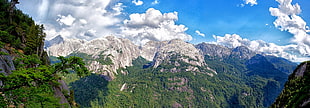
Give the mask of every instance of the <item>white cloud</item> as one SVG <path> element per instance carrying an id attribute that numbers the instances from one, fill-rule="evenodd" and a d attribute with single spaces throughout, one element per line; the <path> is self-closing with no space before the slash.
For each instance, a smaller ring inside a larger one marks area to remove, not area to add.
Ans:
<path id="1" fill-rule="evenodd" d="M 138 6 L 141 5 L 143 5 L 143 1 L 139 0 L 134 0 L 131 2 Z"/>
<path id="2" fill-rule="evenodd" d="M 196 30 L 195 33 L 200 36 L 205 37 L 205 34 L 202 33 L 198 30 Z"/>
<path id="3" fill-rule="evenodd" d="M 292 61 L 296 62 L 300 62 L 308 60 L 310 60 L 310 56 L 309 54 L 310 48 L 306 46 L 302 46 L 294 44 L 287 45 L 283 46 L 277 45 L 273 43 L 268 43 L 264 41 L 260 40 L 256 40 L 252 41 L 247 39 L 241 38 L 239 35 L 235 34 L 227 34 L 224 36 L 213 36 L 216 40 L 216 42 L 212 42 L 217 44 L 226 46 L 230 48 L 234 48 L 240 46 L 245 46 L 249 48 L 251 50 L 259 52 L 262 52 L 268 55 L 273 55 L 279 57 L 285 58 Z"/>
<path id="4" fill-rule="evenodd" d="M 62 24 L 69 26 L 71 26 L 76 19 L 77 18 L 72 17 L 70 14 L 67 16 L 58 15 L 59 18 L 55 21 L 58 21 L 60 25 L 64 25 Z"/>
<path id="5" fill-rule="evenodd" d="M 300 6 L 297 4 L 292 5 L 292 0 L 275 0 L 279 2 L 279 4 L 278 8 L 272 8 L 272 6 L 269 10 L 271 13 L 271 15 L 276 17 L 278 18 L 274 21 L 274 25 L 283 31 L 287 31 L 292 34 L 294 35 L 293 43 L 294 42 L 300 44 L 310 45 L 310 35 L 308 34 L 307 33 L 307 29 L 306 22 L 299 16 L 298 16 L 301 12 Z"/>
<path id="6" fill-rule="evenodd" d="M 151 3 L 154 5 L 159 4 L 159 2 L 160 1 L 156 0 Z"/>
<path id="7" fill-rule="evenodd" d="M 258 4 L 256 0 L 242 0 L 246 3 L 242 4 L 241 3 L 241 7 L 244 7 L 245 4 L 249 4 L 249 5 L 253 6 Z"/>
<path id="8" fill-rule="evenodd" d="M 272 16 L 274 16 L 277 18 L 274 22 L 275 27 L 277 27 L 282 31 L 287 31 L 295 36 L 294 37 L 292 40 L 293 44 L 297 46 L 298 47 L 296 52 L 298 52 L 303 56 L 310 56 L 310 35 L 307 33 L 308 31 L 307 25 L 305 21 L 299 16 L 298 16 L 301 12 L 302 11 L 300 7 L 297 3 L 293 5 L 292 2 L 292 0 L 276 0 L 279 4 L 277 8 L 274 8 L 270 7 L 269 10 Z"/>
<path id="9" fill-rule="evenodd" d="M 47 34 L 47 40 L 48 40 L 58 35 L 62 35 L 65 38 L 74 38 L 90 40 L 95 38 L 102 37 L 113 34 L 116 34 L 117 31 L 119 31 L 119 27 L 115 27 L 121 25 L 122 21 L 121 17 L 119 17 L 122 13 L 124 7 L 122 3 L 118 3 L 117 0 L 40 0 L 32 4 L 38 5 L 38 10 L 37 16 L 39 16 L 39 22 L 44 24 Z"/>
<path id="10" fill-rule="evenodd" d="M 49 5 L 48 7 L 49 3 L 49 0 L 42 0 L 42 2 L 41 2 L 39 7 L 37 11 L 38 11 L 39 14 L 38 15 L 39 19 L 45 19 L 46 13 L 48 10 Z"/>
<path id="11" fill-rule="evenodd" d="M 183 25 L 176 25 L 175 23 L 178 19 L 178 13 L 176 12 L 166 13 L 162 14 L 160 11 L 153 8 L 151 8 L 146 11 L 146 13 L 138 14 L 140 13 L 131 14 L 128 19 L 124 20 L 123 22 L 124 26 L 120 28 L 122 30 L 120 34 L 123 37 L 128 38 L 133 41 L 137 44 L 143 44 L 150 40 L 158 41 L 169 40 L 178 38 L 179 39 L 186 40 L 190 40 L 193 38 L 185 32 L 188 28 Z"/>

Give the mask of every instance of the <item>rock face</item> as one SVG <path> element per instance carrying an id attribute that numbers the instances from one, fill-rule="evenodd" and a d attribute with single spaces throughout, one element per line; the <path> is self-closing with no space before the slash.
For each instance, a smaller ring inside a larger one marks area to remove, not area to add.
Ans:
<path id="1" fill-rule="evenodd" d="M 165 43 L 159 50 L 155 55 L 153 61 L 153 66 L 154 68 L 158 67 L 161 63 L 171 61 L 173 55 L 177 55 L 180 54 L 180 57 L 176 58 L 177 59 L 193 65 L 196 66 L 204 66 L 207 64 L 204 62 L 204 58 L 202 55 L 199 51 L 199 50 L 194 47 L 194 45 L 190 44 L 178 39 L 174 39 L 176 40 L 166 41 L 162 42 Z"/>
<path id="2" fill-rule="evenodd" d="M 228 57 L 231 53 L 231 49 L 228 48 L 223 46 L 212 44 L 204 43 L 202 43 L 195 46 L 198 50 L 199 48 L 203 54 L 203 55 L 207 55 L 212 56 L 223 58 L 224 57 Z"/>
<path id="3" fill-rule="evenodd" d="M 141 53 L 140 51 L 140 55 L 144 58 L 149 61 L 152 61 L 156 53 L 157 52 L 165 45 L 167 44 L 167 41 L 160 42 L 158 41 L 150 41 L 148 42 L 144 45 L 140 47 Z"/>
<path id="4" fill-rule="evenodd" d="M 13 69 L 14 71 L 15 69 L 15 67 L 13 63 L 13 59 L 11 55 L 0 55 L 0 73 L 3 73 L 5 75 L 11 74 Z M 9 54 L 10 53 L 6 50 L 2 48 L 0 48 L 0 52 Z"/>
<path id="5" fill-rule="evenodd" d="M 195 47 L 201 51 L 204 55 L 213 56 L 211 57 L 225 58 L 229 57 L 234 58 L 245 59 L 249 59 L 257 54 L 257 52 L 254 52 L 249 49 L 248 48 L 244 46 L 240 46 L 232 49 L 233 48 L 228 48 L 223 46 L 212 44 L 204 43 L 202 43 L 195 46 Z"/>
<path id="6" fill-rule="evenodd" d="M 15 65 L 14 67 L 12 56 L 10 55 L 0 55 L 0 74 L 3 73 L 5 75 L 7 75 L 11 74 L 14 69 L 15 71 Z M 2 53 L 6 53 L 8 54 L 10 53 L 6 50 L 2 48 L 0 48 L 0 52 Z M 0 86 L 3 86 L 3 83 L 0 79 Z"/>
<path id="7" fill-rule="evenodd" d="M 240 46 L 235 48 L 232 50 L 231 56 L 236 57 L 240 59 L 249 59 L 257 54 L 256 53 L 256 52 L 251 51 L 251 50 L 244 46 Z"/>

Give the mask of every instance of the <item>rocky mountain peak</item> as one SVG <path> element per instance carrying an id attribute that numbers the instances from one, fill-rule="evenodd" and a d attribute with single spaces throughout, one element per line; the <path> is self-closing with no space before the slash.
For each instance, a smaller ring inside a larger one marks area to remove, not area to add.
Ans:
<path id="1" fill-rule="evenodd" d="M 232 50 L 232 56 L 235 57 L 242 59 L 249 59 L 255 55 L 256 55 L 256 53 L 252 51 L 248 48 L 244 46 L 239 46 L 235 48 Z"/>
<path id="2" fill-rule="evenodd" d="M 59 35 L 54 38 L 50 40 L 46 41 L 45 42 L 45 47 L 49 47 L 54 45 L 62 43 L 64 40 L 64 38 L 60 35 Z"/>
<path id="3" fill-rule="evenodd" d="M 182 55 L 181 56 L 181 58 L 178 58 L 178 59 L 190 64 L 197 66 L 203 66 L 207 64 L 204 62 L 204 58 L 198 49 L 195 48 L 193 44 L 188 43 L 178 39 L 173 39 L 175 40 L 166 41 L 162 41 L 163 45 L 155 55 L 155 56 L 153 60 L 153 66 L 156 67 L 158 66 L 165 61 L 170 60 L 173 55 L 178 54 Z"/>
<path id="4" fill-rule="evenodd" d="M 226 57 L 230 55 L 231 53 L 231 49 L 228 48 L 220 45 L 205 43 L 200 43 L 202 44 L 198 44 L 195 46 L 198 50 L 199 48 L 203 54 L 203 55 L 207 55 L 217 57 Z"/>

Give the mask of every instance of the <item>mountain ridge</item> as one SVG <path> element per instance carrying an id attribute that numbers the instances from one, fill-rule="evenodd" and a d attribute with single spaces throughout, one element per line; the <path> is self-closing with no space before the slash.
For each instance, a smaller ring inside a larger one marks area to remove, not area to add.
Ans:
<path id="1" fill-rule="evenodd" d="M 144 45 L 140 46 L 136 45 L 127 39 L 119 38 L 112 36 L 90 41 L 65 40 L 62 45 L 56 45 L 49 47 L 48 52 L 57 56 L 58 49 L 67 51 L 68 56 L 78 56 L 84 58 L 87 64 L 89 69 L 106 79 L 109 86 L 105 87 L 109 91 L 98 91 L 103 93 L 110 92 L 105 96 L 92 96 L 91 98 L 84 94 L 80 88 L 87 83 L 81 85 L 73 82 L 72 88 L 75 92 L 78 98 L 77 102 L 83 106 L 90 107 L 91 103 L 84 103 L 83 99 L 88 98 L 92 99 L 96 98 L 99 106 L 111 106 L 109 107 L 121 106 L 126 107 L 135 106 L 131 96 L 138 100 L 146 98 L 151 102 L 156 102 L 152 104 L 147 104 L 151 106 L 157 102 L 158 107 L 163 106 L 169 107 L 178 106 L 186 107 L 196 106 L 192 103 L 195 103 L 199 106 L 234 107 L 245 107 L 251 105 L 267 107 L 270 105 L 281 91 L 289 73 L 294 67 L 294 63 L 284 60 L 286 59 L 265 55 L 261 53 L 252 51 L 246 47 L 242 46 L 234 48 L 229 48 L 220 45 L 205 43 L 195 45 L 178 39 L 166 41 L 150 41 Z M 169 94 L 176 94 L 180 93 L 184 94 L 178 98 L 177 97 L 165 99 L 159 95 L 165 96 Z M 108 104 L 111 103 L 116 103 L 112 100 L 128 100 L 128 102 L 122 102 L 116 105 Z M 122 96 L 123 93 L 125 97 L 114 97 L 116 94 Z M 207 103 L 201 104 L 196 103 L 202 101 Z M 111 100 L 103 100 L 107 98 L 114 98 Z M 156 99 L 162 99 L 167 101 L 160 101 Z M 137 104 L 144 101 L 136 101 Z M 86 102 L 93 102 L 91 99 Z M 145 95 L 138 99 L 140 95 Z M 97 81 L 91 81 L 93 84 Z M 146 94 L 153 93 L 153 95 Z M 149 91 L 144 91 L 146 89 Z"/>
<path id="2" fill-rule="evenodd" d="M 47 51 L 50 56 L 58 56 L 79 55 L 79 53 L 83 53 L 87 55 L 93 60 L 89 61 L 90 66 L 88 68 L 95 73 L 100 73 L 103 75 L 107 76 L 109 80 L 115 78 L 115 75 L 120 74 L 116 71 L 127 66 L 132 66 L 132 60 L 133 60 L 140 56 L 147 59 L 149 61 L 153 61 L 151 65 L 155 68 L 165 61 L 169 61 L 170 55 L 180 54 L 185 57 L 182 60 L 193 65 L 200 66 L 208 66 L 204 61 L 204 55 L 208 55 L 213 57 L 222 58 L 221 60 L 224 60 L 224 58 L 229 58 L 242 59 L 246 60 L 258 54 L 264 55 L 261 53 L 252 51 L 246 47 L 241 46 L 234 48 L 228 48 L 224 46 L 213 44 L 206 43 L 202 43 L 195 45 L 184 41 L 179 39 L 175 39 L 167 41 L 150 41 L 145 44 L 141 46 L 136 45 L 128 39 L 118 38 L 114 36 L 108 36 L 103 38 L 88 41 L 73 39 L 64 39 L 62 43 L 57 44 L 49 43 L 53 46 L 47 47 Z M 94 59 L 103 59 L 105 58 L 111 59 L 112 64 L 102 64 Z M 214 73 L 216 73 L 215 69 L 207 68 Z M 103 55 L 104 57 L 99 58 L 99 55 Z M 122 74 L 127 73 L 125 72 L 121 72 Z M 291 68 L 286 71 L 292 70 Z M 59 39 L 59 36 L 55 37 Z"/>

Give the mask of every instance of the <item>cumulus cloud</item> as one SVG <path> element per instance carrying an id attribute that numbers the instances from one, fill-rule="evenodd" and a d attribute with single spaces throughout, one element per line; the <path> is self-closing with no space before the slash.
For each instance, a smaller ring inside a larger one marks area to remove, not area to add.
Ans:
<path id="1" fill-rule="evenodd" d="M 308 56 L 309 58 L 310 52 L 310 36 L 307 32 L 309 31 L 308 27 L 305 21 L 299 16 L 298 16 L 301 12 L 302 11 L 299 5 L 300 4 L 292 4 L 292 0 L 276 0 L 279 4 L 277 8 L 270 7 L 269 10 L 272 16 L 274 16 L 277 18 L 273 23 L 274 25 L 282 31 L 287 31 L 295 36 L 294 37 L 292 40 L 292 43 L 298 46 L 297 52 L 298 52 L 303 56 Z"/>
<path id="2" fill-rule="evenodd" d="M 123 23 L 124 26 L 121 27 L 121 31 L 120 35 L 122 35 L 122 37 L 128 38 L 133 41 L 137 44 L 143 44 L 149 41 L 149 40 L 160 41 L 175 39 L 190 40 L 193 38 L 185 32 L 189 29 L 183 25 L 178 25 L 174 22 L 178 20 L 178 13 L 176 12 L 164 13 L 163 15 L 160 11 L 153 8 L 150 8 L 144 13 L 139 14 L 139 13 L 130 14 L 129 19 L 124 20 Z"/>
<path id="3" fill-rule="evenodd" d="M 227 34 L 224 36 L 213 36 L 216 40 L 216 42 L 213 42 L 213 43 L 229 47 L 230 48 L 235 48 L 239 46 L 245 46 L 254 51 L 261 52 L 268 55 L 273 55 L 279 57 L 285 58 L 292 61 L 296 62 L 300 62 L 308 60 L 310 60 L 310 56 L 306 54 L 308 53 L 309 55 L 309 47 L 292 44 L 283 46 L 277 45 L 273 43 L 268 43 L 264 41 L 260 40 L 253 40 L 253 41 L 243 38 L 240 36 L 236 34 Z"/>
<path id="4" fill-rule="evenodd" d="M 245 3 L 240 5 L 243 7 L 246 3 L 246 5 L 250 5 L 253 6 L 258 4 L 256 0 L 243 0 L 244 2 Z"/>
<path id="5" fill-rule="evenodd" d="M 113 34 L 118 31 L 117 27 L 113 26 L 118 26 L 122 23 L 122 19 L 118 16 L 122 14 L 122 12 L 124 7 L 122 3 L 118 3 L 117 0 L 35 0 L 33 4 L 38 6 L 37 14 L 39 22 L 45 25 L 47 36 L 47 40 L 48 40 L 58 35 L 64 36 L 62 37 L 67 38 L 75 38 L 89 40 Z"/>
<path id="6" fill-rule="evenodd" d="M 49 0 L 42 0 L 39 7 L 37 11 L 38 11 L 39 15 L 38 14 L 40 20 L 41 19 L 45 19 L 46 13 L 48 10 L 49 5 L 48 7 L 49 3 Z"/>
<path id="7" fill-rule="evenodd" d="M 132 3 L 138 6 L 141 5 L 143 5 L 143 1 L 139 0 L 133 0 Z"/>
<path id="8" fill-rule="evenodd" d="M 58 15 L 59 18 L 55 21 L 59 22 L 60 25 L 64 25 L 63 24 L 68 26 L 72 26 L 72 25 L 76 18 L 73 18 L 70 14 L 67 16 Z"/>
<path id="9" fill-rule="evenodd" d="M 278 8 L 272 8 L 272 6 L 269 10 L 271 13 L 271 15 L 276 17 L 278 18 L 274 21 L 274 25 L 283 31 L 287 31 L 292 34 L 294 35 L 294 39 L 292 41 L 301 45 L 310 45 L 310 35 L 306 32 L 308 31 L 306 22 L 299 16 L 297 16 L 301 13 L 301 9 L 300 7 L 297 3 L 293 5 L 292 4 L 292 0 L 276 0 L 279 4 Z"/>
<path id="10" fill-rule="evenodd" d="M 205 37 L 205 34 L 202 33 L 198 30 L 196 30 L 195 33 L 200 36 Z"/>
<path id="11" fill-rule="evenodd" d="M 159 4 L 159 2 L 160 1 L 156 0 L 151 3 L 154 5 Z"/>

